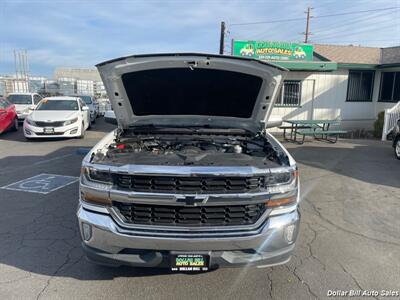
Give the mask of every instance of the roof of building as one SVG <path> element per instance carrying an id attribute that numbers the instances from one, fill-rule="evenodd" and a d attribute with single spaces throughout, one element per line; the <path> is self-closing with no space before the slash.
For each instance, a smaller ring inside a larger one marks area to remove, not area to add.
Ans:
<path id="1" fill-rule="evenodd" d="M 400 46 L 397 46 L 393 47 L 383 48 L 382 51 L 381 64 L 396 64 L 400 63 Z"/>
<path id="2" fill-rule="evenodd" d="M 326 59 L 332 61 L 339 63 L 358 64 L 381 64 L 381 48 L 371 47 L 366 47 L 347 45 L 330 45 L 314 44 L 314 51 L 317 55 L 321 56 Z"/>

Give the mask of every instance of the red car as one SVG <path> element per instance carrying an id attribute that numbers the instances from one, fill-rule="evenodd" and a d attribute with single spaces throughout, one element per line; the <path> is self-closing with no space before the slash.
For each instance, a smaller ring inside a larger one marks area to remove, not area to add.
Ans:
<path id="1" fill-rule="evenodd" d="M 0 134 L 9 129 L 13 130 L 14 131 L 18 130 L 18 120 L 14 104 L 10 103 L 6 99 L 0 98 Z"/>

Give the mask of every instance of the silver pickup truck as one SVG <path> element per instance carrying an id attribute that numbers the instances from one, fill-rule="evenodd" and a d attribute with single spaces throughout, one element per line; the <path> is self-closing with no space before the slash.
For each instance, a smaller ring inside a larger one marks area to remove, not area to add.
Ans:
<path id="1" fill-rule="evenodd" d="M 100 264 L 113 266 L 126 265 L 141 267 L 164 267 L 176 271 L 203 271 L 226 266 L 272 266 L 288 262 L 294 249 L 299 227 L 299 178 L 296 163 L 287 151 L 265 128 L 277 126 L 268 121 L 275 99 L 278 95 L 286 70 L 274 65 L 251 59 L 202 54 L 158 54 L 125 57 L 101 63 L 97 66 L 112 104 L 119 127 L 103 138 L 84 158 L 81 171 L 78 216 L 83 248 L 89 260 Z"/>

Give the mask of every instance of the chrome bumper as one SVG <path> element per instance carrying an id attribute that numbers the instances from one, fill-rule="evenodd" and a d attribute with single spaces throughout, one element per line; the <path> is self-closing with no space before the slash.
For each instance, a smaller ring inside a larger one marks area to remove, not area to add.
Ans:
<path id="1" fill-rule="evenodd" d="M 285 263 L 290 259 L 299 229 L 300 213 L 296 210 L 282 215 L 270 216 L 256 234 L 246 235 L 242 232 L 235 236 L 208 236 L 206 232 L 200 233 L 193 232 L 192 236 L 184 237 L 171 234 L 170 236 L 158 235 L 156 231 L 149 235 L 150 227 L 146 234 L 140 234 L 141 231 L 124 228 L 117 224 L 109 214 L 89 210 L 79 205 L 77 214 L 81 233 L 83 247 L 89 259 L 102 264 L 125 265 L 148 267 L 169 267 L 168 253 L 179 251 L 183 252 L 208 253 L 211 258 L 211 267 L 228 266 L 256 265 L 269 266 Z M 84 223 L 89 225 L 90 237 L 85 240 L 82 227 Z M 292 230 L 292 237 L 288 241 L 288 227 Z"/>

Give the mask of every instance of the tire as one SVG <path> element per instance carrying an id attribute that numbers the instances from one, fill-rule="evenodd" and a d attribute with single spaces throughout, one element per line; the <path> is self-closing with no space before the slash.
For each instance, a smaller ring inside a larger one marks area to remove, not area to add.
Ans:
<path id="1" fill-rule="evenodd" d="M 85 135 L 85 131 L 84 124 L 82 121 L 81 132 L 81 133 L 79 137 L 77 138 L 82 139 L 83 139 Z"/>
<path id="2" fill-rule="evenodd" d="M 399 136 L 396 140 L 394 148 L 394 151 L 396 158 L 400 160 L 400 138 Z"/>
<path id="3" fill-rule="evenodd" d="M 18 131 L 19 125 L 19 123 L 18 118 L 15 118 L 14 121 L 14 123 L 12 127 L 11 128 L 12 131 Z"/>

